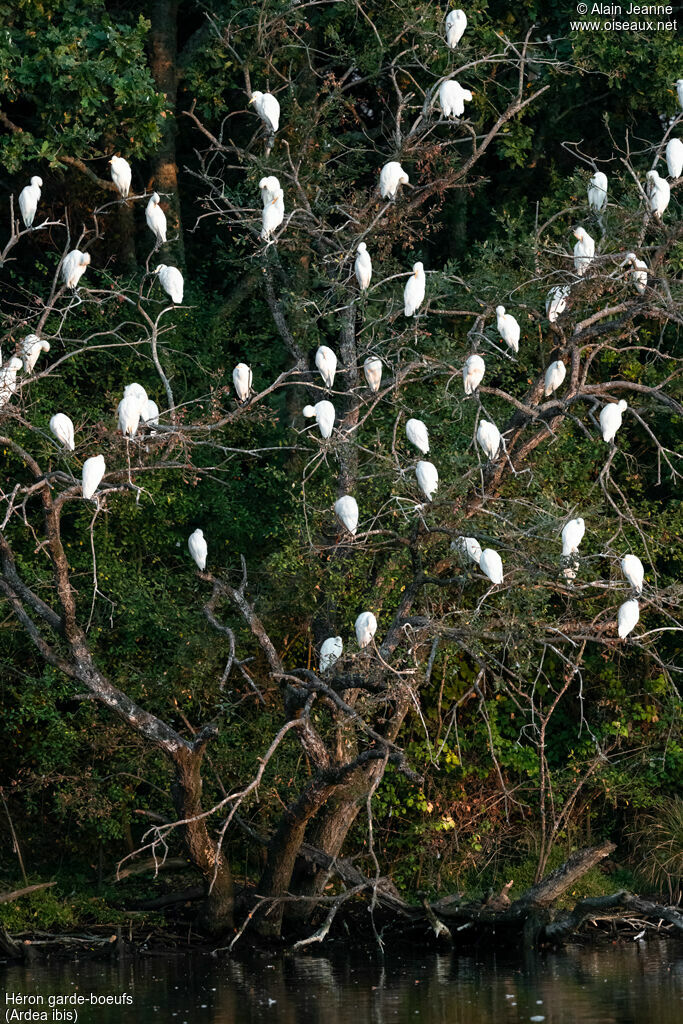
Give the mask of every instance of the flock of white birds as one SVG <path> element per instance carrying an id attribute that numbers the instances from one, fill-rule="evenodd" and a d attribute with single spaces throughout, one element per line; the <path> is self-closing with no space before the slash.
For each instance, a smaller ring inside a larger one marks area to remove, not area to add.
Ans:
<path id="1" fill-rule="evenodd" d="M 128 384 L 118 407 L 118 428 L 127 440 L 134 438 L 141 423 L 150 428 L 158 425 L 159 409 L 140 384 Z M 49 343 L 30 333 L 5 365 L 0 359 L 0 409 L 16 394 L 18 370 L 31 374 L 41 353 L 50 351 Z M 638 596 L 642 593 L 644 569 L 639 557 L 628 553 L 621 560 L 622 573 L 637 594 L 619 607 L 617 615 L 618 637 L 626 638 L 639 620 Z M 276 176 L 266 176 L 258 182 L 263 206 L 260 238 L 269 244 L 285 217 L 284 192 Z M 462 537 L 451 546 L 476 564 L 495 586 L 504 582 L 502 557 L 492 548 L 482 549 L 475 537 Z M 440 110 L 446 119 L 462 117 L 474 94 L 451 78 L 440 84 L 438 95 Z M 569 581 L 576 576 L 576 556 L 586 528 L 583 518 L 570 520 L 562 529 L 563 574 Z M 671 193 L 669 182 L 654 169 L 647 172 L 644 192 L 650 213 L 660 221 L 669 204 Z M 423 262 L 415 262 L 404 288 L 404 316 L 411 317 L 418 313 L 427 292 Z M 280 125 L 280 104 L 274 95 L 253 90 L 250 101 L 272 139 Z M 582 226 L 574 228 L 573 265 L 578 278 L 584 276 L 595 259 L 595 241 Z M 409 177 L 398 160 L 385 162 L 378 179 L 381 198 L 396 201 L 401 185 L 409 185 Z M 61 278 L 65 287 L 75 291 L 90 262 L 90 254 L 74 248 L 62 261 Z M 41 196 L 42 178 L 34 175 L 18 197 L 19 208 L 25 227 L 32 228 Z M 158 192 L 152 193 L 144 213 L 157 248 L 167 242 L 167 222 Z M 336 415 L 333 403 L 326 399 L 304 407 L 303 417 L 315 419 L 323 440 L 332 437 Z M 101 453 L 85 460 L 82 470 L 82 494 L 86 500 L 94 497 L 107 469 Z M 498 333 L 509 349 L 517 355 L 522 330 L 515 317 L 500 304 L 495 308 Z M 182 273 L 174 266 L 159 264 L 154 271 L 162 288 L 176 305 L 183 303 L 184 283 Z M 475 439 L 490 462 L 495 461 L 504 442 L 497 425 L 481 418 Z M 604 406 L 599 418 L 604 442 L 613 443 L 628 405 L 624 400 Z M 599 216 L 608 204 L 608 178 L 602 171 L 594 172 L 587 189 L 589 210 Z M 342 495 L 333 506 L 337 518 L 349 535 L 356 535 L 360 512 L 354 496 Z M 477 352 L 467 357 L 462 372 L 465 396 L 474 395 L 486 372 L 485 361 Z M 428 502 L 438 490 L 438 470 L 432 462 L 420 459 L 415 466 L 416 483 Z M 361 293 L 369 288 L 374 270 L 366 242 L 361 241 L 357 246 L 354 273 Z M 112 181 L 124 200 L 129 196 L 132 178 L 131 164 L 118 155 L 109 160 Z M 61 411 L 50 418 L 50 431 L 66 450 L 75 450 L 73 421 Z M 318 348 L 314 361 L 327 389 L 333 388 L 337 364 L 336 354 L 324 344 Z M 467 27 L 467 16 L 463 10 L 451 10 L 445 21 L 446 44 L 451 49 L 457 47 Z M 571 285 L 553 287 L 546 297 L 546 313 L 551 324 L 566 310 Z M 683 175 L 683 141 L 674 137 L 667 142 L 665 157 L 669 176 L 675 180 Z M 406 439 L 424 455 L 430 453 L 428 429 L 420 419 L 410 418 L 406 425 Z M 641 295 L 648 285 L 648 266 L 633 253 L 628 254 L 621 267 L 630 266 L 629 280 Z M 252 370 L 242 362 L 233 370 L 233 384 L 239 404 L 247 402 L 252 392 Z M 355 632 L 360 649 L 370 645 L 378 623 L 372 611 L 364 611 L 356 619 Z M 342 637 L 330 637 L 323 642 L 320 655 L 320 671 L 328 671 L 343 653 Z M 188 540 L 190 554 L 202 572 L 206 567 L 209 549 L 201 529 L 196 529 Z M 566 376 L 565 362 L 556 359 L 546 370 L 544 392 L 546 398 L 560 388 Z M 379 392 L 384 364 L 379 357 L 369 356 L 364 363 L 364 376 L 372 393 Z M 676 81 L 678 101 L 683 110 L 683 78 Z"/>

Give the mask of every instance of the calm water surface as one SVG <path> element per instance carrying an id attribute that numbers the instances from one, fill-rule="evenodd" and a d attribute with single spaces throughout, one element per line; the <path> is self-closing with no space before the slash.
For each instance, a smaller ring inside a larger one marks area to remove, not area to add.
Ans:
<path id="1" fill-rule="evenodd" d="M 32 1008 L 47 1012 L 48 1022 L 73 1019 L 52 1015 L 47 996 L 73 993 L 132 997 L 132 1006 L 82 1005 L 78 1008 L 78 1024 L 130 1024 L 158 1020 L 178 1024 L 262 1024 L 400 1024 L 417 1021 L 421 1024 L 516 1024 L 523 1021 L 550 1024 L 681 1024 L 683 1020 L 683 946 L 671 942 L 654 940 L 601 949 L 570 947 L 560 952 L 538 956 L 424 954 L 419 957 L 387 956 L 384 963 L 352 954 L 331 959 L 318 954 L 286 958 L 259 956 L 246 961 L 214 960 L 208 957 L 141 958 L 113 963 L 56 963 L 46 966 L 0 966 L 1 1022 L 11 1020 L 5 993 L 42 994 L 46 1003 Z"/>

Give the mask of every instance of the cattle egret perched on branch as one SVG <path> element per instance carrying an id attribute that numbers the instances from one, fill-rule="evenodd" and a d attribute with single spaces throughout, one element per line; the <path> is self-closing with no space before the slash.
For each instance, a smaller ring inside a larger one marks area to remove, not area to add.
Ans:
<path id="1" fill-rule="evenodd" d="M 349 495 L 341 496 L 335 503 L 334 508 L 336 516 L 344 527 L 350 534 L 355 535 L 357 530 L 359 515 L 359 511 L 356 499 Z"/>
<path id="2" fill-rule="evenodd" d="M 7 363 L 2 365 L 0 369 L 0 409 L 4 406 L 17 391 L 17 384 L 16 380 L 18 371 L 22 368 L 22 360 L 16 356 L 12 356 Z"/>
<path id="3" fill-rule="evenodd" d="M 84 499 L 89 499 L 93 497 L 105 473 L 105 461 L 102 454 L 89 458 L 84 462 L 82 470 L 82 494 Z"/>
<path id="4" fill-rule="evenodd" d="M 501 557 L 495 550 L 487 548 L 482 551 L 479 560 L 479 565 L 483 573 L 495 584 L 501 584 L 503 581 L 503 567 Z"/>
<path id="5" fill-rule="evenodd" d="M 191 556 L 200 570 L 205 571 L 208 553 L 208 547 L 202 530 L 198 528 L 190 536 L 188 540 L 188 548 Z"/>
<path id="6" fill-rule="evenodd" d="M 380 389 L 383 367 L 382 361 L 377 357 L 367 357 L 364 362 L 364 374 L 367 382 L 372 392 L 376 393 Z"/>
<path id="7" fill-rule="evenodd" d="M 560 359 L 550 364 L 547 369 L 545 375 L 545 384 L 544 393 L 546 397 L 555 392 L 562 384 L 566 376 L 566 366 Z"/>
<path id="8" fill-rule="evenodd" d="M 319 669 L 321 673 L 328 671 L 339 659 L 343 652 L 343 642 L 341 636 L 327 638 L 322 644 L 320 650 L 320 656 Z"/>
<path id="9" fill-rule="evenodd" d="M 626 258 L 622 266 L 629 264 L 633 268 L 627 276 L 639 294 L 643 294 L 647 286 L 648 280 L 648 271 L 647 264 L 643 261 L 637 258 L 636 253 L 629 253 Z"/>
<path id="10" fill-rule="evenodd" d="M 66 415 L 62 413 L 56 413 L 50 418 L 49 425 L 50 430 L 58 441 L 67 449 L 72 451 L 75 449 L 74 438 L 74 426 L 72 420 Z"/>
<path id="11" fill-rule="evenodd" d="M 470 355 L 463 366 L 463 377 L 464 391 L 466 395 L 472 395 L 481 382 L 485 373 L 485 363 L 483 358 L 476 353 Z"/>
<path id="12" fill-rule="evenodd" d="M 147 224 L 154 235 L 156 240 L 156 247 L 166 242 L 167 224 L 166 216 L 160 206 L 160 195 L 155 191 L 150 198 L 146 208 L 145 216 Z"/>
<path id="13" fill-rule="evenodd" d="M 445 24 L 445 30 L 447 46 L 452 49 L 456 47 L 465 32 L 467 25 L 467 17 L 463 10 L 458 9 L 456 10 L 451 10 L 447 16 Z"/>
<path id="14" fill-rule="evenodd" d="M 160 264 L 156 267 L 154 272 L 159 278 L 160 283 L 163 289 L 170 297 L 175 304 L 182 304 L 183 300 L 184 280 L 181 272 L 174 266 Z"/>
<path id="15" fill-rule="evenodd" d="M 128 197 L 130 189 L 132 177 L 132 173 L 130 165 L 125 159 L 118 156 L 113 156 L 109 161 L 112 181 L 124 199 Z"/>
<path id="16" fill-rule="evenodd" d="M 233 370 L 233 384 L 239 402 L 244 403 L 248 400 L 251 389 L 252 381 L 252 372 L 250 367 L 243 363 L 239 363 Z"/>
<path id="17" fill-rule="evenodd" d="M 680 177 L 683 173 L 683 141 L 678 138 L 671 138 L 667 144 L 666 151 L 666 160 L 669 177 L 676 179 Z"/>
<path id="18" fill-rule="evenodd" d="M 21 357 L 23 361 L 24 370 L 27 374 L 32 372 L 39 357 L 41 352 L 50 352 L 50 344 L 46 341 L 41 340 L 36 334 L 30 334 L 25 338 L 21 344 Z"/>
<path id="19" fill-rule="evenodd" d="M 439 92 L 439 104 L 444 117 L 449 118 L 458 118 L 463 116 L 465 112 L 465 102 L 472 102 L 473 95 L 471 91 L 463 88 L 459 83 L 454 80 L 447 80 L 440 85 Z"/>
<path id="20" fill-rule="evenodd" d="M 570 293 L 570 286 L 554 286 L 548 293 L 546 300 L 546 314 L 550 322 L 554 323 L 561 314 L 565 311 L 567 303 L 567 299 Z"/>
<path id="21" fill-rule="evenodd" d="M 323 400 L 313 405 L 306 405 L 303 410 L 303 416 L 307 418 L 315 417 L 321 435 L 324 439 L 328 439 L 331 435 L 333 431 L 335 419 L 335 409 L 333 404 L 327 400 Z"/>
<path id="22" fill-rule="evenodd" d="M 626 554 L 621 560 L 621 567 L 623 575 L 637 593 L 642 593 L 644 577 L 644 568 L 640 559 L 636 556 L 632 554 Z"/>
<path id="23" fill-rule="evenodd" d="M 315 364 L 320 373 L 327 388 L 333 387 L 337 364 L 337 358 L 334 352 L 328 346 L 322 345 L 317 350 L 315 358 Z"/>
<path id="24" fill-rule="evenodd" d="M 355 624 L 355 630 L 358 643 L 361 649 L 367 647 L 372 641 L 377 629 L 377 620 L 372 612 L 367 611 L 360 614 L 357 618 Z"/>
<path id="25" fill-rule="evenodd" d="M 656 170 L 647 171 L 647 182 L 646 189 L 649 201 L 651 211 L 655 216 L 656 219 L 661 220 L 663 214 L 668 206 L 670 201 L 671 189 L 667 180 L 659 176 Z"/>
<path id="26" fill-rule="evenodd" d="M 276 133 L 279 127 L 280 111 L 280 105 L 276 97 L 270 93 L 264 93 L 260 91 L 253 91 L 249 103 L 253 105 L 257 113 L 271 133 Z"/>
<path id="27" fill-rule="evenodd" d="M 411 417 L 406 424 L 406 434 L 408 441 L 414 445 L 423 454 L 429 453 L 429 440 L 427 428 L 423 421 Z"/>
<path id="28" fill-rule="evenodd" d="M 596 171 L 590 180 L 587 190 L 588 201 L 589 207 L 593 212 L 600 213 L 605 206 L 607 201 L 608 178 L 602 171 Z"/>
<path id="29" fill-rule="evenodd" d="M 18 202 L 21 215 L 26 227 L 32 227 L 36 212 L 38 203 L 41 197 L 41 189 L 43 182 L 39 176 L 33 176 L 30 180 L 30 184 L 23 188 L 19 195 Z"/>
<path id="30" fill-rule="evenodd" d="M 261 195 L 264 208 L 282 191 L 278 177 L 273 176 L 266 176 L 259 181 L 259 187 Z"/>
<path id="31" fill-rule="evenodd" d="M 417 462 L 415 471 L 418 484 L 428 501 L 432 501 L 433 495 L 438 490 L 438 471 L 432 462 L 422 460 Z"/>
<path id="32" fill-rule="evenodd" d="M 517 354 L 519 350 L 520 326 L 516 319 L 510 314 L 506 313 L 504 306 L 501 305 L 496 308 L 497 326 L 499 333 L 508 346 Z"/>
<path id="33" fill-rule="evenodd" d="M 140 414 L 142 415 L 142 411 L 148 401 L 148 397 L 144 388 L 138 383 L 135 382 L 128 385 L 124 388 L 123 397 L 125 399 L 133 398 L 136 401 L 140 410 Z"/>
<path id="34" fill-rule="evenodd" d="M 452 543 L 451 547 L 459 551 L 475 564 L 479 565 L 482 553 L 482 549 L 476 538 L 462 536 Z"/>
<path id="35" fill-rule="evenodd" d="M 608 443 L 613 441 L 616 433 L 622 424 L 622 418 L 623 412 L 628 408 L 628 403 L 624 400 L 620 400 L 617 404 L 612 403 L 604 407 L 601 412 L 599 417 L 603 440 Z"/>
<path id="36" fill-rule="evenodd" d="M 144 424 L 149 427 L 158 426 L 159 410 L 158 405 L 153 400 L 148 399 L 142 408 L 141 417 L 140 417 Z"/>
<path id="37" fill-rule="evenodd" d="M 398 161 L 390 161 L 382 167 L 379 181 L 380 193 L 382 198 L 395 199 L 399 185 L 409 183 L 409 177 L 403 169 Z"/>
<path id="38" fill-rule="evenodd" d="M 62 279 L 67 288 L 76 289 L 81 278 L 85 272 L 91 260 L 90 254 L 76 249 L 69 252 L 65 257 L 62 266 Z"/>
<path id="39" fill-rule="evenodd" d="M 561 532 L 562 546 L 562 556 L 567 557 L 578 552 L 578 548 L 585 533 L 585 523 L 583 518 L 579 517 L 566 523 Z"/>
<path id="40" fill-rule="evenodd" d="M 134 394 L 124 398 L 119 402 L 118 409 L 118 426 L 124 437 L 134 437 L 138 428 L 142 409 L 140 404 Z"/>
<path id="41" fill-rule="evenodd" d="M 638 602 L 634 597 L 625 602 L 619 607 L 617 615 L 618 635 L 620 639 L 625 639 L 633 630 L 639 620 L 639 607 Z"/>
<path id="42" fill-rule="evenodd" d="M 595 253 L 595 244 L 593 238 L 581 227 L 576 227 L 573 233 L 577 241 L 574 247 L 574 264 L 576 272 L 578 276 L 583 276 L 593 260 Z"/>
<path id="43" fill-rule="evenodd" d="M 476 439 L 481 448 L 491 461 L 495 460 L 501 443 L 501 435 L 496 425 L 486 420 L 482 419 L 479 424 L 476 436 Z"/>
<path id="44" fill-rule="evenodd" d="M 371 281 L 372 273 L 372 263 L 371 258 L 367 250 L 367 246 L 365 242 L 360 242 L 357 248 L 357 254 L 355 262 L 355 275 L 361 291 L 367 290 Z"/>
<path id="45" fill-rule="evenodd" d="M 269 202 L 263 206 L 261 239 L 265 241 L 269 241 L 274 231 L 283 223 L 285 210 L 284 205 L 284 194 L 282 189 L 278 189 L 273 195 Z"/>
<path id="46" fill-rule="evenodd" d="M 426 279 L 423 267 L 423 263 L 418 261 L 413 266 L 413 271 L 406 284 L 404 290 L 404 313 L 406 317 L 412 316 L 416 313 L 423 301 L 425 296 Z"/>

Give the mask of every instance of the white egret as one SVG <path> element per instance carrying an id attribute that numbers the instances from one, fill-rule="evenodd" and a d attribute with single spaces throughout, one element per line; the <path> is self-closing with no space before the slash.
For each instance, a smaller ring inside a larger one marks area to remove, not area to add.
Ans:
<path id="1" fill-rule="evenodd" d="M 413 271 L 406 284 L 404 290 L 404 313 L 406 317 L 412 317 L 417 311 L 425 298 L 426 279 L 422 262 L 417 261 L 413 266 Z"/>
<path id="2" fill-rule="evenodd" d="M 439 90 L 439 104 L 444 117 L 449 118 L 458 118 L 463 116 L 465 112 L 465 102 L 470 102 L 473 98 L 473 93 L 469 90 L 463 88 L 459 83 L 454 80 L 447 80 L 440 85 Z"/>
<path id="3" fill-rule="evenodd" d="M 243 363 L 239 363 L 234 369 L 232 375 L 234 388 L 239 402 L 244 403 L 248 400 L 252 384 L 252 371 L 250 367 Z"/>
<path id="4" fill-rule="evenodd" d="M 567 303 L 567 299 L 570 293 L 570 286 L 554 286 L 548 293 L 546 299 L 546 314 L 550 322 L 554 323 L 561 314 L 565 311 Z"/>
<path id="5" fill-rule="evenodd" d="M 263 206 L 266 207 L 282 191 L 278 177 L 273 176 L 266 176 L 259 181 L 259 187 L 261 194 Z"/>
<path id="6" fill-rule="evenodd" d="M 643 588 L 644 574 L 644 568 L 642 562 L 639 557 L 632 554 L 626 554 L 621 560 L 620 564 L 623 575 L 637 593 L 641 593 Z"/>
<path id="7" fill-rule="evenodd" d="M 366 380 L 372 392 L 376 393 L 380 389 L 383 367 L 383 362 L 377 357 L 370 356 L 365 359 L 363 368 Z"/>
<path id="8" fill-rule="evenodd" d="M 313 405 L 306 405 L 303 410 L 303 416 L 307 418 L 315 417 L 321 435 L 324 439 L 328 439 L 331 435 L 333 431 L 335 419 L 335 409 L 333 404 L 327 400 L 323 400 Z"/>
<path id="9" fill-rule="evenodd" d="M 372 263 L 371 258 L 367 250 L 367 246 L 365 242 L 360 242 L 357 248 L 357 254 L 354 267 L 355 271 L 355 275 L 361 291 L 367 290 L 371 281 L 372 273 Z"/>
<path id="10" fill-rule="evenodd" d="M 590 180 L 587 190 L 588 201 L 589 207 L 593 212 L 600 213 L 606 205 L 607 200 L 608 180 L 606 175 L 600 171 L 596 171 Z"/>
<path id="11" fill-rule="evenodd" d="M 93 497 L 104 475 L 106 467 L 104 458 L 102 454 L 88 458 L 84 463 L 82 469 L 82 494 L 84 499 L 89 499 Z"/>
<path id="12" fill-rule="evenodd" d="M 315 364 L 322 377 L 326 387 L 331 389 L 333 387 L 337 364 L 337 358 L 334 352 L 328 346 L 322 345 L 317 350 L 315 358 Z"/>
<path id="13" fill-rule="evenodd" d="M 452 543 L 451 547 L 459 551 L 475 564 L 479 565 L 482 553 L 482 549 L 476 538 L 462 536 Z"/>
<path id="14" fill-rule="evenodd" d="M 671 138 L 667 144 L 665 153 L 669 177 L 676 179 L 683 175 L 683 141 L 678 138 Z"/>
<path id="15" fill-rule="evenodd" d="M 80 280 L 92 260 L 89 253 L 74 249 L 65 256 L 63 261 L 61 273 L 64 284 L 69 288 L 76 289 Z"/>
<path id="16" fill-rule="evenodd" d="M 18 197 L 18 203 L 22 218 L 26 227 L 31 228 L 37 211 L 38 203 L 41 197 L 41 189 L 43 182 L 39 176 L 32 176 L 30 180 L 30 184 L 23 188 Z"/>
<path id="17" fill-rule="evenodd" d="M 159 409 L 157 403 L 150 399 L 147 400 L 142 408 L 142 410 L 140 418 L 147 427 L 153 427 L 158 426 L 159 414 Z"/>
<path id="18" fill-rule="evenodd" d="M 262 222 L 261 239 L 264 241 L 269 241 L 274 231 L 283 223 L 285 211 L 284 204 L 284 193 L 282 189 L 279 189 L 264 207 L 262 214 Z"/>
<path id="19" fill-rule="evenodd" d="M 276 133 L 279 127 L 280 111 L 280 104 L 276 97 L 272 94 L 267 92 L 265 93 L 257 90 L 252 93 L 249 103 L 253 105 L 257 113 L 271 133 Z"/>
<path id="20" fill-rule="evenodd" d="M 422 420 L 412 418 L 407 421 L 405 430 L 408 441 L 414 445 L 423 454 L 429 453 L 429 440 L 427 427 Z"/>
<path id="21" fill-rule="evenodd" d="M 655 216 L 656 219 L 661 220 L 662 216 L 669 204 L 671 193 L 671 189 L 667 180 L 659 176 L 656 170 L 647 171 L 647 184 L 646 189 L 649 201 L 651 211 Z"/>
<path id="22" fill-rule="evenodd" d="M 573 233 L 577 241 L 574 247 L 574 264 L 576 272 L 578 276 L 583 276 L 593 260 L 595 255 L 595 243 L 592 237 L 581 227 L 576 227 Z"/>
<path id="23" fill-rule="evenodd" d="M 617 614 L 618 635 L 620 639 L 625 639 L 633 630 L 639 620 L 639 606 L 638 602 L 635 598 L 631 598 L 622 604 L 619 608 Z"/>
<path id="24" fill-rule="evenodd" d="M 49 425 L 50 430 L 57 440 L 67 449 L 72 451 L 75 449 L 74 438 L 74 426 L 72 420 L 66 415 L 62 413 L 56 413 L 50 418 Z"/>
<path id="25" fill-rule="evenodd" d="M 465 12 L 459 8 L 455 10 L 451 10 L 447 16 L 445 24 L 445 30 L 447 46 L 452 49 L 456 48 L 466 29 L 467 25 L 467 18 Z"/>
<path id="26" fill-rule="evenodd" d="M 645 262 L 637 258 L 636 253 L 628 253 L 623 265 L 630 264 L 633 269 L 629 272 L 628 277 L 638 293 L 643 295 L 648 283 L 648 268 Z"/>
<path id="27" fill-rule="evenodd" d="M 347 531 L 352 535 L 356 534 L 359 518 L 359 512 L 358 505 L 355 498 L 349 495 L 344 495 L 335 502 L 334 509 L 336 516 Z"/>
<path id="28" fill-rule="evenodd" d="M 113 156 L 109 161 L 112 181 L 124 199 L 128 197 L 130 189 L 132 177 L 132 171 L 130 165 L 124 158 L 117 156 Z"/>
<path id="29" fill-rule="evenodd" d="M 175 304 L 182 304 L 183 300 L 184 284 L 183 274 L 176 267 L 168 265 L 161 264 L 156 267 L 154 272 L 158 277 L 163 290 L 167 293 Z"/>
<path id="30" fill-rule="evenodd" d="M 433 463 L 421 460 L 417 462 L 415 471 L 418 484 L 421 490 L 426 497 L 428 501 L 432 501 L 434 493 L 437 491 L 439 479 L 437 470 Z"/>
<path id="31" fill-rule="evenodd" d="M 628 408 L 628 404 L 625 400 L 621 400 L 617 403 L 611 403 L 605 406 L 602 410 L 599 417 L 603 440 L 608 443 L 613 442 L 617 431 L 621 428 L 623 412 Z"/>
<path id="32" fill-rule="evenodd" d="M 502 560 L 499 554 L 493 549 L 487 548 L 482 551 L 479 561 L 479 565 L 483 573 L 495 584 L 502 584 L 504 576 Z"/>
<path id="33" fill-rule="evenodd" d="M 520 326 L 515 317 L 510 314 L 506 313 L 504 306 L 501 305 L 496 308 L 497 324 L 497 328 L 501 337 L 512 350 L 517 354 L 519 350 L 519 342 L 521 330 Z"/>
<path id="34" fill-rule="evenodd" d="M 399 185 L 409 183 L 409 177 L 403 169 L 398 161 L 390 161 L 381 168 L 379 183 L 381 198 L 395 199 Z"/>
<path id="35" fill-rule="evenodd" d="M 472 395 L 481 382 L 485 373 L 485 363 L 482 357 L 475 353 L 469 356 L 463 367 L 463 377 L 464 391 L 466 395 Z"/>
<path id="36" fill-rule="evenodd" d="M 119 403 L 117 412 L 118 414 L 118 427 L 124 437 L 134 437 L 137 432 L 141 415 L 141 406 L 134 394 L 122 399 Z"/>
<path id="37" fill-rule="evenodd" d="M 140 416 L 148 401 L 148 397 L 144 388 L 138 383 L 135 382 L 125 386 L 123 394 L 124 399 L 134 398 L 140 408 Z"/>
<path id="38" fill-rule="evenodd" d="M 681 109 L 683 109 L 683 78 L 681 78 L 676 81 L 676 86 L 678 99 Z"/>
<path id="39" fill-rule="evenodd" d="M 501 442 L 501 435 L 496 425 L 482 418 L 479 424 L 476 436 L 476 439 L 481 448 L 491 461 L 495 460 L 498 453 Z"/>
<path id="40" fill-rule="evenodd" d="M 327 638 L 321 645 L 320 652 L 319 671 L 323 673 L 329 670 L 339 659 L 343 652 L 343 641 L 341 636 Z"/>
<path id="41" fill-rule="evenodd" d="M 17 373 L 22 367 L 22 360 L 16 356 L 12 356 L 7 363 L 3 364 L 0 368 L 0 409 L 4 406 L 17 391 Z"/>
<path id="42" fill-rule="evenodd" d="M 545 374 L 545 382 L 544 393 L 546 397 L 550 395 L 561 386 L 566 376 L 566 365 L 560 360 L 556 360 L 549 365 Z"/>
<path id="43" fill-rule="evenodd" d="M 578 549 L 585 533 L 585 523 L 583 518 L 581 517 L 568 521 L 563 528 L 561 533 L 562 545 L 562 556 L 567 557 L 578 552 Z"/>
<path id="44" fill-rule="evenodd" d="M 41 352 L 50 352 L 50 345 L 47 341 L 41 340 L 36 334 L 30 334 L 25 338 L 21 344 L 21 357 L 23 361 L 24 370 L 27 374 L 32 372 Z"/>
<path id="45" fill-rule="evenodd" d="M 160 195 L 155 191 L 150 198 L 146 208 L 145 217 L 148 226 L 154 235 L 156 240 L 156 244 L 155 248 L 166 242 L 167 226 L 167 220 L 165 214 L 160 205 Z"/>
<path id="46" fill-rule="evenodd" d="M 188 540 L 188 547 L 190 554 L 200 571 L 204 571 L 206 567 L 208 552 L 208 546 L 201 529 L 197 528 L 190 536 Z"/>
<path id="47" fill-rule="evenodd" d="M 377 620 L 372 612 L 367 611 L 361 613 L 357 618 L 355 624 L 355 630 L 358 644 L 361 649 L 367 647 L 372 641 L 377 629 Z"/>

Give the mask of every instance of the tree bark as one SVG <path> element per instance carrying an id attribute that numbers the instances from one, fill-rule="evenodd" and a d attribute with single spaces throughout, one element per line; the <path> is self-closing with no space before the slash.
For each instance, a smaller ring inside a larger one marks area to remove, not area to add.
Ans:
<path id="1" fill-rule="evenodd" d="M 151 70 L 157 89 L 166 96 L 169 108 L 162 131 L 162 136 L 153 163 L 154 188 L 162 195 L 162 207 L 167 216 L 169 238 L 178 237 L 165 246 L 165 257 L 172 256 L 178 266 L 184 267 L 185 261 L 180 204 L 176 150 L 177 123 L 176 112 L 178 82 L 177 49 L 178 0 L 153 0 L 150 6 L 151 34 Z"/>

